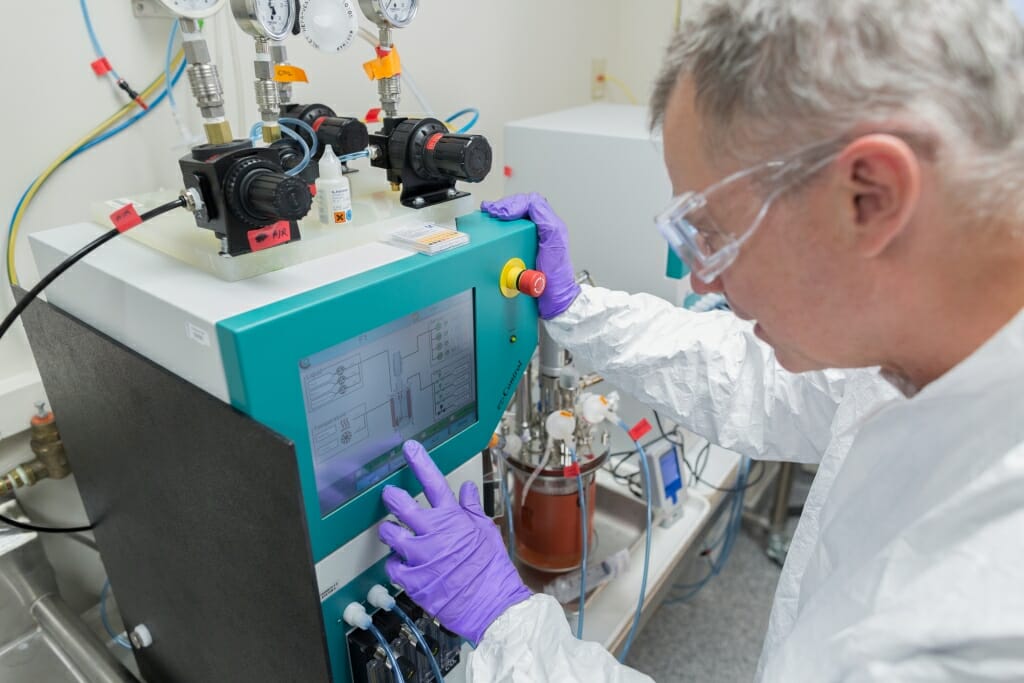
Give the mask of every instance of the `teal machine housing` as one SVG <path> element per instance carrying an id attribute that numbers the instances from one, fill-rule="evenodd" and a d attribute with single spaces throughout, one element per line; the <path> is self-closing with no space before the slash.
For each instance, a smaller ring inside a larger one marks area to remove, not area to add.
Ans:
<path id="1" fill-rule="evenodd" d="M 535 349 L 538 323 L 536 302 L 522 295 L 507 299 L 498 288 L 502 268 L 510 258 L 521 258 L 532 268 L 536 252 L 536 229 L 527 221 L 503 223 L 476 212 L 458 220 L 459 229 L 469 234 L 471 244 L 432 256 L 416 255 L 219 322 L 217 329 L 232 403 L 237 409 L 294 442 L 311 552 L 310 569 L 383 519 L 387 513 L 380 495 L 386 485 L 400 486 L 417 495 L 422 489 L 408 468 L 395 465 L 397 440 L 387 442 L 379 470 L 368 474 L 366 486 L 344 495 L 340 506 L 323 501 L 311 436 L 308 395 L 303 392 L 302 367 L 340 347 L 347 354 L 365 335 L 370 345 L 399 320 L 413 324 L 421 313 L 454 304 L 464 317 L 466 302 L 471 302 L 475 389 L 470 405 L 460 405 L 460 414 L 450 416 L 429 452 L 442 471 L 447 474 L 485 450 Z M 363 601 L 373 583 L 389 584 L 381 559 L 348 583 L 323 590 L 321 605 L 325 642 L 335 683 L 350 683 L 351 671 L 342 612 L 351 601 Z M 357 379 L 367 383 L 379 379 L 365 375 Z"/>

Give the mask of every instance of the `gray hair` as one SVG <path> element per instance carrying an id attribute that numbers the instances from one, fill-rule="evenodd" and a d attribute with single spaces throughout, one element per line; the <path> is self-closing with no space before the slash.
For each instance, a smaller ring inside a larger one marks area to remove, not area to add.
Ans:
<path id="1" fill-rule="evenodd" d="M 651 99 L 651 128 L 662 125 L 669 100 L 680 79 L 690 76 L 695 88 L 697 109 L 709 134 L 705 141 L 712 156 L 750 160 L 860 130 L 901 129 L 935 136 L 943 180 L 961 207 L 982 219 L 1000 217 L 1018 220 L 1024 217 L 1024 29 L 1004 0 L 699 0 L 699 5 L 688 14 L 669 47 Z"/>

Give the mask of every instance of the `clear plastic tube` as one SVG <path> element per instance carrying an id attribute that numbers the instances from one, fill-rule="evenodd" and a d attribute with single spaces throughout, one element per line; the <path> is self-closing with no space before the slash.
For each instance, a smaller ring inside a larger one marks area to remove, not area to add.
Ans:
<path id="1" fill-rule="evenodd" d="M 282 133 L 297 141 L 303 149 L 303 159 L 298 165 L 291 169 L 285 171 L 285 175 L 292 176 L 298 175 L 308 166 L 311 161 L 311 155 L 309 147 L 301 135 L 287 127 L 281 127 Z M 263 121 L 254 123 L 250 130 L 250 137 L 254 142 L 259 138 L 263 125 Z"/>
<path id="2" fill-rule="evenodd" d="M 388 660 L 397 683 L 405 683 L 405 680 L 400 670 L 394 653 L 390 645 L 379 630 L 374 624 L 370 623 L 367 628 L 376 638 L 383 649 Z"/>
<path id="3" fill-rule="evenodd" d="M 179 31 L 179 23 L 176 19 L 172 24 L 172 28 L 168 40 L 165 56 L 165 79 L 168 85 L 166 89 L 167 98 L 171 111 L 172 118 L 179 133 L 182 148 L 190 148 L 201 140 L 195 137 L 189 129 L 178 106 L 174 93 L 172 73 L 172 66 L 175 42 Z"/>
<path id="4" fill-rule="evenodd" d="M 652 523 L 652 507 L 650 486 L 651 478 L 647 458 L 643 447 L 638 441 L 633 440 L 638 449 L 643 478 L 644 495 L 646 506 L 646 525 L 645 552 L 641 585 L 633 622 L 625 644 L 619 658 L 619 662 L 624 662 L 634 641 L 639 625 L 642 610 L 645 599 L 651 551 Z M 630 428 L 620 419 L 617 424 L 628 434 Z"/>
<path id="5" fill-rule="evenodd" d="M 581 515 L 581 558 L 580 585 L 577 626 L 577 639 L 583 639 L 586 589 L 587 591 L 586 571 L 588 560 L 588 542 L 589 530 L 587 526 L 588 513 L 587 512 L 585 491 L 581 472 L 577 471 L 576 475 Z M 578 469 L 579 463 L 575 449 L 570 448 L 570 455 L 573 463 Z"/>
<path id="6" fill-rule="evenodd" d="M 315 130 L 309 124 L 302 120 L 288 117 L 279 118 L 279 122 L 291 125 L 294 125 L 302 129 L 311 136 L 312 141 L 312 145 L 310 148 L 310 155 L 315 156 L 319 148 L 319 141 Z"/>
<path id="7" fill-rule="evenodd" d="M 123 632 L 119 634 L 114 631 L 109 621 L 107 610 L 107 600 L 110 590 L 110 583 L 108 579 L 104 584 L 101 590 L 100 601 L 100 614 L 102 623 L 109 636 L 121 647 L 127 649 L 131 649 L 131 645 L 126 636 Z"/>
<path id="8" fill-rule="evenodd" d="M 361 158 L 369 156 L 369 150 L 362 150 L 362 151 L 350 153 L 339 157 L 339 161 L 346 163 Z"/>
<path id="9" fill-rule="evenodd" d="M 391 609 L 406 625 L 411 631 L 419 643 L 421 648 L 427 657 L 432 669 L 437 683 L 443 683 L 444 677 L 436 658 L 430 650 L 422 632 L 403 609 L 396 604 Z"/>
<path id="10" fill-rule="evenodd" d="M 501 455 L 502 463 L 502 471 L 500 481 L 501 492 L 505 503 L 508 533 L 508 542 L 510 558 L 515 561 L 516 548 L 515 529 L 512 501 L 509 493 L 508 484 L 509 467 L 505 455 L 502 451 L 496 450 Z"/>
<path id="11" fill-rule="evenodd" d="M 585 581 L 590 590 L 610 581 L 628 570 L 630 558 L 629 548 L 624 548 L 602 561 L 595 563 L 587 567 Z M 553 597 L 561 603 L 565 604 L 577 599 L 580 591 L 581 573 L 572 572 L 557 577 L 544 586 L 543 592 Z"/>
<path id="12" fill-rule="evenodd" d="M 404 84 L 408 86 L 409 90 L 411 91 L 425 113 L 431 115 L 435 114 L 434 110 L 418 87 L 408 68 L 403 66 L 402 75 L 402 80 Z"/>
<path id="13" fill-rule="evenodd" d="M 522 502 L 525 502 L 532 486 L 535 481 L 550 460 L 552 453 L 552 444 L 548 443 L 547 452 L 545 458 L 540 462 L 527 479 L 524 486 L 522 494 Z"/>

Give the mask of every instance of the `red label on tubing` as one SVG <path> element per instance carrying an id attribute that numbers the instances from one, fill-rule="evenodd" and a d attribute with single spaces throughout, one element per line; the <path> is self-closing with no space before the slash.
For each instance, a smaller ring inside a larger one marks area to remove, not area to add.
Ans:
<path id="1" fill-rule="evenodd" d="M 567 478 L 573 478 L 577 477 L 580 473 L 580 467 L 578 463 L 574 463 L 563 468 L 563 476 Z"/>
<path id="2" fill-rule="evenodd" d="M 109 218 L 117 230 L 122 233 L 139 225 L 143 222 L 134 205 L 129 204 L 110 214 Z"/>
<path id="3" fill-rule="evenodd" d="M 291 241 L 291 226 L 289 221 L 283 220 L 269 226 L 259 229 L 249 231 L 248 236 L 249 246 L 252 251 L 258 251 L 282 244 Z"/>
<path id="4" fill-rule="evenodd" d="M 633 441 L 638 441 L 647 434 L 652 431 L 652 427 L 647 419 L 643 419 L 635 425 L 629 430 L 628 434 Z"/>
<path id="5" fill-rule="evenodd" d="M 429 151 L 433 151 L 440 140 L 444 134 L 442 133 L 436 133 L 428 139 L 425 145 L 425 149 Z"/>
<path id="6" fill-rule="evenodd" d="M 106 57 L 100 57 L 89 64 L 96 76 L 102 76 L 112 71 L 112 67 L 109 61 Z"/>
<path id="7" fill-rule="evenodd" d="M 379 122 L 380 114 L 382 110 L 381 108 L 372 108 L 366 112 L 365 119 L 366 123 L 375 123 Z"/>

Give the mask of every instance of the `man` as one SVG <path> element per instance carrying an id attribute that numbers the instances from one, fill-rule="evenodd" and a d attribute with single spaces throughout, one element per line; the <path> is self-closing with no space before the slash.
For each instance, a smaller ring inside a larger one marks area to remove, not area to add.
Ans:
<path id="1" fill-rule="evenodd" d="M 723 293 L 736 314 L 692 314 L 650 296 L 574 286 L 565 228 L 539 196 L 518 196 L 482 206 L 494 216 L 532 219 L 539 228 L 539 264 L 551 283 L 539 306 L 551 335 L 615 384 L 719 445 L 758 457 L 821 463 L 783 571 L 758 672 L 761 681 L 1024 680 L 1024 33 L 1006 3 L 995 0 L 705 0 L 672 41 L 652 101 L 653 121 L 663 127 L 665 159 L 677 198 L 656 223 L 692 271 L 695 291 Z M 449 627 L 479 644 L 469 666 L 473 681 L 646 681 L 595 645 L 573 639 L 557 605 L 524 589 L 470 486 L 456 500 L 421 448 L 411 443 L 406 452 L 434 508 L 422 511 L 403 490 L 387 488 L 384 501 L 410 529 L 387 523 L 379 533 L 396 552 L 387 566 L 393 580 Z"/>

